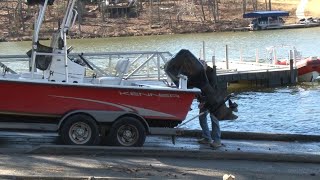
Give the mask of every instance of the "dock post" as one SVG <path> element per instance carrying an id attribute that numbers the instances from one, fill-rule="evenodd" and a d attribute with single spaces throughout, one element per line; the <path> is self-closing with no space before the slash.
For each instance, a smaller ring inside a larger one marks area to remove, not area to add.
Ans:
<path id="1" fill-rule="evenodd" d="M 293 56 L 294 64 L 294 68 L 297 69 L 296 62 L 296 50 L 293 50 Z"/>
<path id="2" fill-rule="evenodd" d="M 215 56 L 212 56 L 212 66 L 215 66 Z"/>
<path id="3" fill-rule="evenodd" d="M 243 51 L 242 53 L 242 47 L 240 47 L 240 62 L 243 62 L 243 53 L 242 55 Z"/>
<path id="4" fill-rule="evenodd" d="M 215 62 L 215 56 L 212 56 L 212 62 L 213 76 L 213 83 L 217 88 L 217 74 Z"/>
<path id="5" fill-rule="evenodd" d="M 295 76 L 294 78 L 295 75 L 293 67 L 293 53 L 291 49 L 289 53 L 290 65 L 290 83 L 293 84 L 295 83 Z"/>
<path id="6" fill-rule="evenodd" d="M 205 60 L 206 62 L 205 51 L 205 41 L 203 41 L 203 45 L 202 50 L 203 60 Z"/>
<path id="7" fill-rule="evenodd" d="M 229 69 L 229 65 L 228 54 L 228 45 L 226 45 L 226 52 L 225 50 L 226 55 L 225 53 L 226 59 L 226 69 Z"/>
<path id="8" fill-rule="evenodd" d="M 256 49 L 256 63 L 259 63 L 259 51 L 260 50 Z"/>
<path id="9" fill-rule="evenodd" d="M 277 56 L 275 48 L 273 48 L 273 65 L 275 65 L 277 61 Z"/>

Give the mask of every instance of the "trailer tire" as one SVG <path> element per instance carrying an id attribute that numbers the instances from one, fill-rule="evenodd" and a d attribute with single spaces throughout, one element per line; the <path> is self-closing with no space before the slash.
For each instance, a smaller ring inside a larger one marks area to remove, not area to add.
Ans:
<path id="1" fill-rule="evenodd" d="M 119 119 L 112 125 L 112 126 L 110 131 L 108 140 L 110 141 L 111 145 L 117 146 L 134 147 L 138 147 L 143 146 L 144 143 L 146 138 L 146 130 L 142 123 L 137 119 L 132 117 L 123 117 Z"/>
<path id="2" fill-rule="evenodd" d="M 71 116 L 66 119 L 64 124 L 63 124 L 60 132 L 62 139 L 65 144 L 74 145 L 95 145 L 99 143 L 100 139 L 98 126 L 95 121 L 91 116 L 83 114 L 77 114 Z"/>

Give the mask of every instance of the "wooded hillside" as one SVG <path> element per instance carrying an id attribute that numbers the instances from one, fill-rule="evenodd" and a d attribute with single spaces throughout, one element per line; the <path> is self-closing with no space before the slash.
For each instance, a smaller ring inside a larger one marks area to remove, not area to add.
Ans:
<path id="1" fill-rule="evenodd" d="M 242 13 L 257 10 L 286 10 L 290 12 L 290 16 L 286 22 L 296 22 L 295 12 L 300 0 L 198 0 L 138 0 L 134 1 L 114 0 L 107 2 L 104 0 L 88 0 L 77 2 L 77 10 L 79 14 L 76 24 L 70 34 L 74 38 L 100 37 L 117 36 L 134 36 L 164 34 L 204 32 L 222 31 L 231 30 L 236 27 L 248 26 L 249 21 L 242 18 Z M 21 40 L 29 40 L 32 34 L 33 25 L 34 19 L 38 10 L 38 6 L 27 6 L 23 0 L 2 0 L 0 3 L 0 41 Z M 66 0 L 55 0 L 55 6 L 49 6 L 42 29 L 42 38 L 46 39 L 50 38 L 52 33 L 58 28 L 58 22 L 62 20 L 66 4 Z"/>

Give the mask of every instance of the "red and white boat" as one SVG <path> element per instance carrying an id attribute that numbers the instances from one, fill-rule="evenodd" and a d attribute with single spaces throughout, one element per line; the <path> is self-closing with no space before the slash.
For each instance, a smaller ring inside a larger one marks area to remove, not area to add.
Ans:
<path id="1" fill-rule="evenodd" d="M 310 57 L 299 61 L 297 61 L 296 66 L 298 70 L 298 81 L 301 82 L 312 82 L 320 78 L 320 58 L 316 57 Z"/>
<path id="2" fill-rule="evenodd" d="M 290 57 L 288 58 L 293 60 L 293 66 L 297 69 L 298 75 L 298 81 L 301 82 L 312 82 L 318 79 L 319 79 L 320 71 L 320 58 L 318 57 L 314 57 L 302 58 L 300 53 L 293 47 L 290 46 L 293 50 L 290 49 L 292 53 L 291 54 L 291 59 Z M 288 66 L 290 65 L 290 61 L 288 59 L 280 60 L 277 58 L 275 48 L 271 47 L 272 48 L 268 48 L 268 50 L 272 57 L 271 58 L 273 59 L 273 63 L 277 65 L 284 65 Z"/>
<path id="3" fill-rule="evenodd" d="M 296 61 L 296 66 L 298 74 L 298 81 L 301 82 L 312 82 L 320 78 L 320 58 L 316 57 L 309 57 L 304 59 Z M 285 60 L 281 61 L 276 61 L 275 65 L 289 65 L 289 61 L 288 60 Z"/>
<path id="4" fill-rule="evenodd" d="M 169 129 L 175 127 L 185 119 L 196 93 L 200 92 L 200 88 L 205 89 L 208 93 L 213 92 L 208 83 L 204 68 L 196 57 L 186 50 L 182 50 L 165 64 L 165 72 L 175 84 L 168 86 L 142 83 L 138 80 L 122 78 L 127 72 L 131 61 L 123 59 L 119 60 L 115 67 L 118 76 L 94 77 L 96 76 L 86 77 L 86 70 L 93 67 L 81 54 L 77 59 L 69 57 L 67 46 L 67 33 L 75 21 L 77 12 L 74 7 L 76 0 L 69 0 L 64 18 L 58 32 L 54 34 L 49 47 L 41 45 L 39 41 L 39 32 L 47 7 L 53 4 L 55 0 L 27 0 L 28 5 L 38 5 L 40 10 L 38 14 L 33 36 L 32 49 L 27 53 L 29 57 L 29 72 L 16 74 L 13 70 L 1 63 L 3 68 L 3 74 L 0 78 L 0 129 L 57 131 L 66 144 L 87 145 L 98 144 L 102 136 L 106 136 L 109 144 L 124 146 L 142 146 L 147 134 L 164 134 L 163 129 Z M 219 112 L 227 112 L 225 116 L 232 115 L 232 111 L 225 108 Z M 210 97 L 209 104 L 218 104 L 214 99 Z"/>
<path id="5" fill-rule="evenodd" d="M 65 15 L 59 31 L 53 37 L 50 47 L 43 46 L 39 42 L 39 35 L 40 27 L 45 15 L 46 8 L 54 3 L 54 0 L 27 0 L 28 5 L 36 5 L 40 8 L 34 31 L 32 49 L 28 54 L 30 58 L 30 71 L 14 75 L 9 67 L 3 66 L 5 72 L 0 78 L 0 123 L 0 129 L 58 131 L 66 144 L 90 145 L 98 143 L 101 136 L 108 136 L 111 144 L 125 146 L 141 146 L 144 142 L 146 134 L 153 133 L 154 127 L 175 127 L 185 119 L 196 93 L 200 93 L 199 89 L 188 89 L 186 76 L 180 76 L 180 86 L 152 86 L 140 84 L 136 81 L 122 78 L 122 76 L 127 70 L 130 63 L 127 59 L 118 62 L 116 68 L 118 76 L 110 77 L 98 77 L 94 78 L 85 76 L 88 65 L 84 57 L 80 63 L 68 57 L 67 42 L 67 33 L 74 22 L 77 13 L 74 7 L 76 0 L 69 0 Z"/>

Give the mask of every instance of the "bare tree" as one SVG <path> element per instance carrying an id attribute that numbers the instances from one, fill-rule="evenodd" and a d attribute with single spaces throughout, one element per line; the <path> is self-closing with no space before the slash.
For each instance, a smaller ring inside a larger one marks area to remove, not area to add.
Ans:
<path id="1" fill-rule="evenodd" d="M 202 13 L 203 17 L 203 21 L 207 21 L 206 20 L 204 9 L 203 2 L 205 0 L 200 0 L 201 8 Z"/>
<path id="2" fill-rule="evenodd" d="M 269 11 L 273 10 L 272 9 L 272 4 L 271 0 L 269 0 Z"/>
<path id="3" fill-rule="evenodd" d="M 219 10 L 219 6 L 220 0 L 214 0 L 215 3 L 214 4 L 216 19 L 218 22 L 219 20 L 219 14 L 220 14 Z"/>
<path id="4" fill-rule="evenodd" d="M 252 0 L 252 6 L 254 11 L 258 10 L 257 9 L 258 4 L 257 0 Z"/>
<path id="5" fill-rule="evenodd" d="M 83 22 L 83 16 L 85 12 L 83 11 L 85 11 L 85 7 L 84 2 L 80 1 L 77 1 L 77 6 L 78 16 L 78 20 L 79 24 L 82 24 Z"/>
<path id="6" fill-rule="evenodd" d="M 247 1 L 248 0 L 242 0 L 242 10 L 243 14 L 246 13 Z"/>
<path id="7" fill-rule="evenodd" d="M 267 1 L 269 0 L 265 0 L 265 10 L 268 10 L 268 2 Z"/>
<path id="8" fill-rule="evenodd" d="M 210 9 L 214 20 L 214 22 L 218 22 L 217 21 L 219 18 L 219 11 L 218 4 L 218 0 L 208 0 L 208 5 L 209 11 Z"/>

